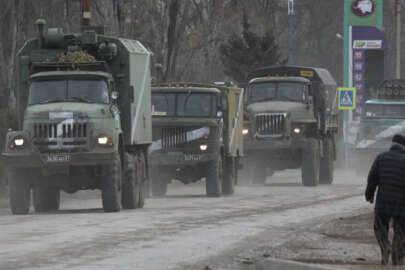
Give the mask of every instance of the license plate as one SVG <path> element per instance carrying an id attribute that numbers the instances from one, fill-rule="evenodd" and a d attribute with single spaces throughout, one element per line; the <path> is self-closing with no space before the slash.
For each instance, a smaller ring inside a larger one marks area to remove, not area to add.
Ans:
<path id="1" fill-rule="evenodd" d="M 201 159 L 201 155 L 197 154 L 185 154 L 184 156 L 184 160 L 187 161 L 200 161 Z"/>
<path id="2" fill-rule="evenodd" d="M 60 153 L 62 154 L 49 154 L 47 157 L 47 161 L 50 162 L 68 162 L 72 159 L 71 158 L 70 154 L 64 153 Z"/>

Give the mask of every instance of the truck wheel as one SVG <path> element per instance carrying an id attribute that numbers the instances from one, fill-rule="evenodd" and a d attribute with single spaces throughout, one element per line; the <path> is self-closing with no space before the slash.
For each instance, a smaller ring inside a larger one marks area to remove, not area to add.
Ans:
<path id="1" fill-rule="evenodd" d="M 231 158 L 225 158 L 225 161 L 223 173 L 222 190 L 222 194 L 226 195 L 230 195 L 234 194 L 235 176 L 235 165 L 234 158 L 230 157 Z"/>
<path id="2" fill-rule="evenodd" d="M 138 203 L 137 207 L 139 208 L 143 208 L 145 203 L 146 192 L 146 188 L 144 187 L 148 184 L 147 180 L 148 182 L 146 171 L 146 162 L 144 154 L 141 152 L 138 157 L 138 173 L 139 184 L 138 191 L 139 189 L 138 198 Z"/>
<path id="3" fill-rule="evenodd" d="M 102 202 L 103 208 L 105 212 L 116 212 L 120 211 L 121 205 L 121 197 L 120 199 L 121 192 L 120 190 L 122 174 L 121 159 L 118 153 L 117 154 L 112 165 L 106 165 L 106 171 L 102 179 L 102 186 L 101 184 L 102 192 Z"/>
<path id="4" fill-rule="evenodd" d="M 239 181 L 239 168 L 240 160 L 238 156 L 235 160 L 234 173 L 234 181 L 235 185 L 238 185 Z"/>
<path id="5" fill-rule="evenodd" d="M 15 169 L 8 169 L 8 173 L 9 196 L 11 212 L 16 215 L 28 214 L 30 206 L 31 196 L 31 183 L 24 171 L 20 169 L 19 170 Z"/>
<path id="6" fill-rule="evenodd" d="M 318 185 L 319 181 L 319 148 L 318 141 L 309 137 L 307 146 L 302 152 L 302 184 L 305 186 L 314 186 Z"/>
<path id="7" fill-rule="evenodd" d="M 44 180 L 38 180 L 41 181 L 37 183 L 33 188 L 33 205 L 36 212 L 39 212 L 54 211 L 58 210 L 60 205 L 60 193 L 59 189 L 55 187 L 49 186 L 46 179 L 42 179 Z"/>
<path id="8" fill-rule="evenodd" d="M 168 185 L 166 177 L 162 178 L 162 175 L 159 168 L 155 168 L 153 173 L 152 174 L 152 180 L 151 178 L 152 184 L 152 195 L 155 197 L 161 197 L 166 195 L 167 191 L 167 185 Z"/>
<path id="9" fill-rule="evenodd" d="M 221 155 L 218 155 L 217 159 L 212 160 L 207 163 L 206 185 L 206 193 L 208 197 L 220 197 L 222 192 L 222 180 L 223 174 L 222 176 L 223 167 Z"/>
<path id="10" fill-rule="evenodd" d="M 144 175 L 143 177 L 145 171 L 143 159 L 143 154 L 138 154 L 137 156 L 126 154 L 127 161 L 129 165 L 127 167 L 126 180 L 123 186 L 122 195 L 122 205 L 124 209 L 129 209 L 142 208 L 144 203 L 145 194 L 146 190 L 144 186 Z"/>
<path id="11" fill-rule="evenodd" d="M 320 169 L 319 182 L 322 184 L 331 184 L 333 181 L 334 163 L 333 146 L 333 142 L 331 138 L 326 138 L 323 142 L 324 152 L 324 156 L 321 158 L 320 163 Z"/>

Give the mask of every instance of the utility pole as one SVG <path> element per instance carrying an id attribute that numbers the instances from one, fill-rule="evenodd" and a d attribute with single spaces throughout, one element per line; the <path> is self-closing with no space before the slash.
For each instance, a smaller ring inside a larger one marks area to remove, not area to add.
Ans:
<path id="1" fill-rule="evenodd" d="M 400 18 L 401 12 L 401 0 L 395 0 L 395 7 L 396 27 L 396 78 L 399 79 L 401 75 L 400 72 L 400 62 L 401 54 L 400 50 L 401 44 L 401 22 Z"/>
<path id="2" fill-rule="evenodd" d="M 294 7 L 294 0 L 288 0 L 288 7 L 289 25 L 289 65 L 293 65 L 293 25 Z"/>

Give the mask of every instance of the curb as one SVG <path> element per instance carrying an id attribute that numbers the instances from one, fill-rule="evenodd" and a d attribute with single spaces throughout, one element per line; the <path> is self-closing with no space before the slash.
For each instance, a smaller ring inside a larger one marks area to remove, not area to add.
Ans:
<path id="1" fill-rule="evenodd" d="M 266 260 L 260 261 L 255 264 L 256 268 L 256 270 L 287 270 L 285 269 L 292 270 L 333 270 L 342 269 L 340 268 L 333 268 L 331 267 L 318 265 L 302 263 L 293 261 L 284 260 L 271 258 L 267 258 Z"/>

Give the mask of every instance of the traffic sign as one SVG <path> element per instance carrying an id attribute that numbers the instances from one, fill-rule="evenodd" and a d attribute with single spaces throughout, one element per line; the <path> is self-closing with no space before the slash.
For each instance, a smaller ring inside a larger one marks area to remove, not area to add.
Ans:
<path id="1" fill-rule="evenodd" d="M 356 109 L 356 88 L 350 88 L 340 87 L 342 88 L 338 88 L 338 109 L 341 110 L 352 110 Z"/>

